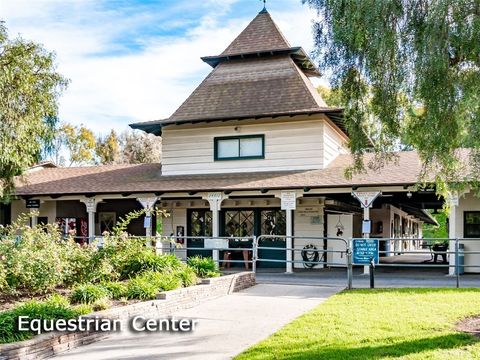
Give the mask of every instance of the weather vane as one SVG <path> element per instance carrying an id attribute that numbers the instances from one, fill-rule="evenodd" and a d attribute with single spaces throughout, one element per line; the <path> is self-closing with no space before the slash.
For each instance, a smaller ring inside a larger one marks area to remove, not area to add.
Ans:
<path id="1" fill-rule="evenodd" d="M 262 12 L 266 12 L 267 11 L 266 8 L 266 0 L 261 0 L 259 1 L 263 1 L 264 6 Z"/>

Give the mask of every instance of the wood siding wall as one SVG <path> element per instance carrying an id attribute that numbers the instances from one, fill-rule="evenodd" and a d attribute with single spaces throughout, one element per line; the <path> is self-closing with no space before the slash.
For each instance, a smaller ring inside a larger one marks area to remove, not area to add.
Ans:
<path id="1" fill-rule="evenodd" d="M 163 129 L 162 138 L 162 175 L 199 174 L 235 172 L 249 172 L 318 169 L 323 168 L 325 164 L 333 160 L 340 152 L 341 145 L 344 141 L 340 134 L 328 123 L 321 118 L 313 119 L 306 120 L 286 121 L 276 121 L 248 124 L 241 122 L 227 122 L 222 125 L 185 126 L 167 127 Z M 214 161 L 214 138 L 221 136 L 252 135 L 265 134 L 265 159 Z"/>

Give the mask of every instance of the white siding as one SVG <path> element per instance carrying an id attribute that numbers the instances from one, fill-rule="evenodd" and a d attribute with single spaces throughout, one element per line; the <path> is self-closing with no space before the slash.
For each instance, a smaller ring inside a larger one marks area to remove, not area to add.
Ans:
<path id="1" fill-rule="evenodd" d="M 451 232 L 449 236 L 452 238 L 464 238 L 464 212 L 471 211 L 480 211 L 480 199 L 471 193 L 469 193 L 459 199 L 459 206 L 453 207 L 451 208 L 451 212 L 455 212 L 455 214 L 450 214 L 450 226 Z M 480 266 L 480 254 L 465 254 L 465 272 L 470 273 L 480 273 L 480 267 L 467 267 L 470 265 Z M 465 251 L 480 251 L 480 240 L 477 241 L 473 240 L 459 241 L 464 244 Z M 450 244 L 450 250 L 454 251 L 454 240 Z M 454 259 L 453 255 L 450 255 L 452 264 L 454 264 Z"/>
<path id="2" fill-rule="evenodd" d="M 326 167 L 340 154 L 347 153 L 346 144 L 347 138 L 331 125 L 325 121 L 324 132 L 324 147 L 324 166 Z"/>
<path id="3" fill-rule="evenodd" d="M 324 122 L 320 117 L 314 120 L 298 121 L 277 121 L 248 124 L 241 122 L 228 122 L 222 125 L 207 125 L 192 127 L 167 127 L 162 130 L 162 175 L 238 172 L 319 169 L 323 167 L 323 156 Z M 214 161 L 214 138 L 221 136 L 251 135 L 263 134 L 265 138 L 265 159 L 248 160 Z"/>
<path id="4" fill-rule="evenodd" d="M 49 223 L 54 223 L 56 218 L 56 201 L 43 201 L 43 199 L 40 203 L 40 208 L 36 209 L 39 213 L 39 217 L 47 217 Z M 19 216 L 23 214 L 28 214 L 30 211 L 30 209 L 27 209 L 25 205 L 25 200 L 13 200 L 11 204 L 11 217 L 12 221 L 16 221 Z"/>
<path id="5" fill-rule="evenodd" d="M 305 199 L 302 199 L 302 204 L 297 204 L 297 208 L 294 212 L 294 247 L 297 249 L 303 249 L 306 245 L 313 244 L 320 252 L 322 254 L 321 250 L 323 249 L 323 240 L 319 239 L 303 239 L 300 237 L 309 237 L 322 238 L 324 235 L 324 214 L 322 205 L 314 204 L 308 204 Z M 294 254 L 294 261 L 302 261 L 302 256 L 301 251 L 296 251 Z M 319 223 L 312 223 L 312 218 L 317 216 L 321 217 Z M 294 268 L 304 268 L 303 264 L 299 263 L 295 263 Z M 321 268 L 321 265 L 317 265 L 316 268 Z"/>

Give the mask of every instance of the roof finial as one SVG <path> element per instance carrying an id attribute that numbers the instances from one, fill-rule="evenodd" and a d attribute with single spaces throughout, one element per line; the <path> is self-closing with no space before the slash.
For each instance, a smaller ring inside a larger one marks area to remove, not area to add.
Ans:
<path id="1" fill-rule="evenodd" d="M 268 12 L 266 8 L 266 0 L 261 0 L 259 1 L 263 1 L 264 6 L 262 10 L 261 9 L 260 13 L 264 13 Z"/>

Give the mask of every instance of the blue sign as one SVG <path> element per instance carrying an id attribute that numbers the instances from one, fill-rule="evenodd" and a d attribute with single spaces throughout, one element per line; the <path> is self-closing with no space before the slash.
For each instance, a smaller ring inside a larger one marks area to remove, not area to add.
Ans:
<path id="1" fill-rule="evenodd" d="M 151 217 L 149 216 L 145 216 L 144 221 L 144 228 L 150 228 L 151 226 Z"/>
<path id="2" fill-rule="evenodd" d="M 358 265 L 369 265 L 372 257 L 375 265 L 379 263 L 379 250 L 378 245 L 379 241 L 374 239 L 353 239 L 353 264 Z"/>

